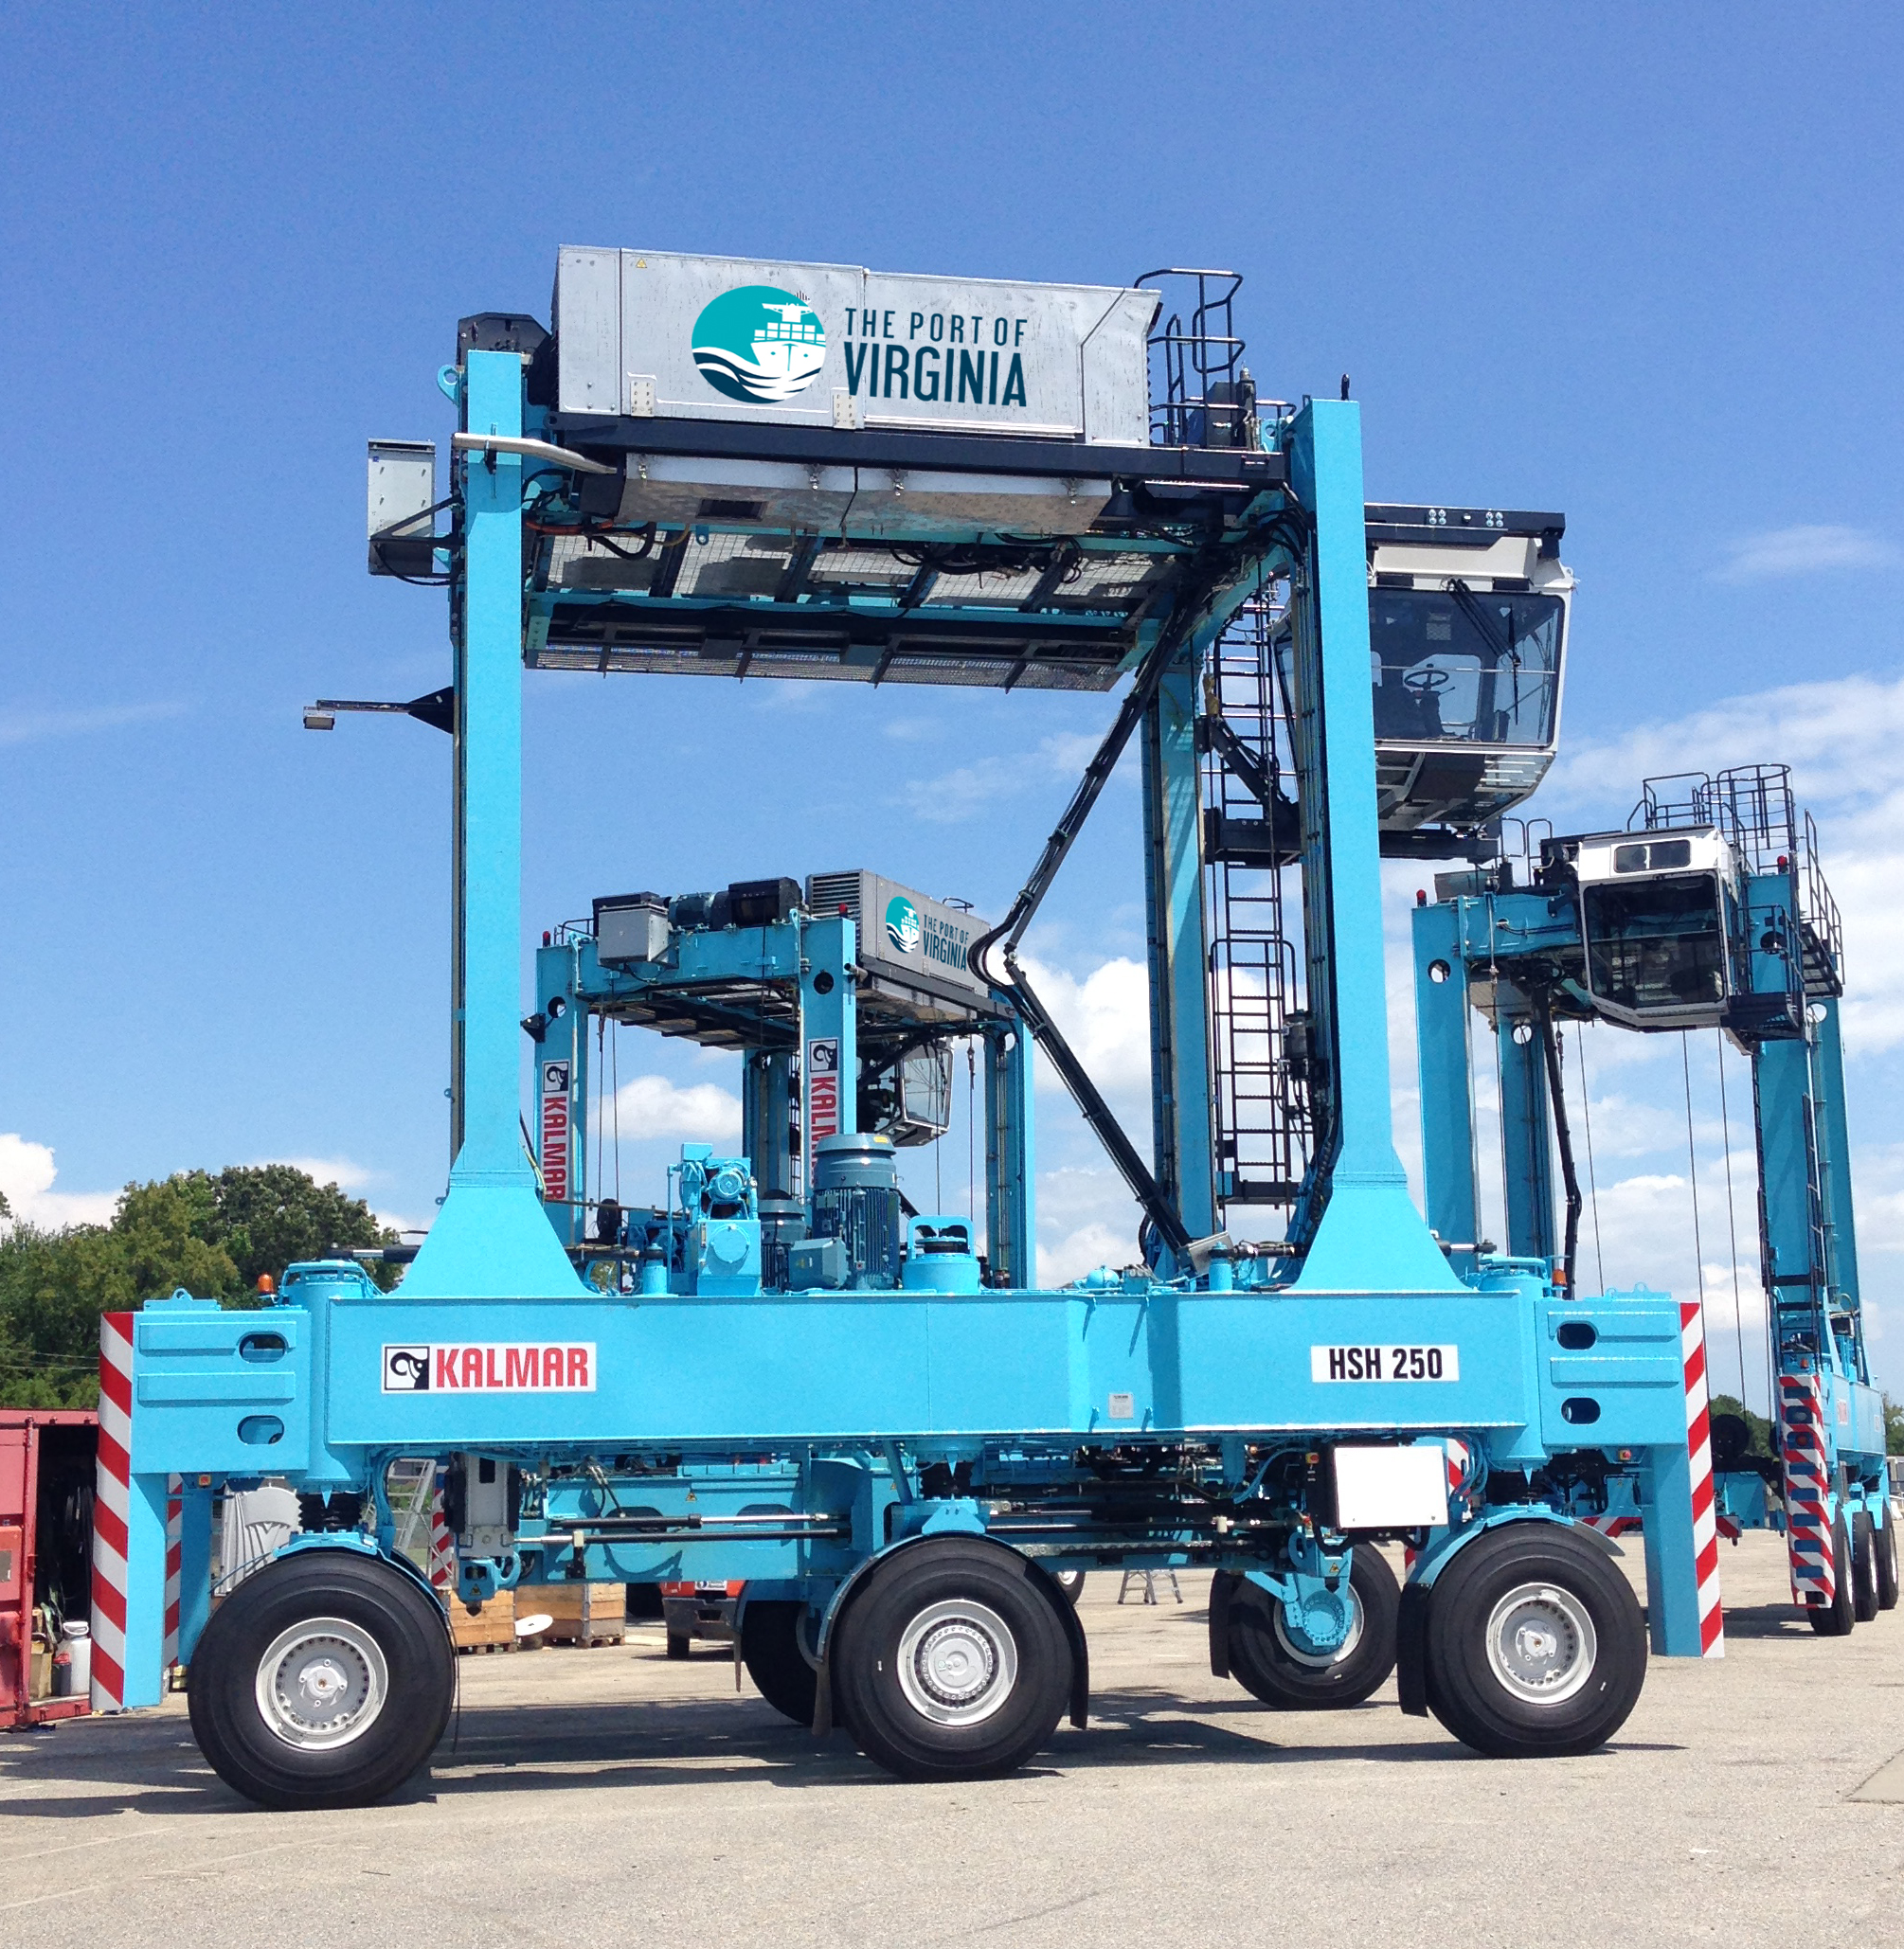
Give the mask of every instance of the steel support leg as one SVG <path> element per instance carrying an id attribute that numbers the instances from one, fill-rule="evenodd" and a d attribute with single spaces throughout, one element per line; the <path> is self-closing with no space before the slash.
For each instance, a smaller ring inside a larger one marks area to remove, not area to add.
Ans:
<path id="1" fill-rule="evenodd" d="M 1161 678 L 1141 732 L 1153 1063 L 1154 1171 L 1191 1238 L 1205 1237 L 1217 1227 L 1214 1171 L 1213 1106 L 1210 1074 L 1206 928 L 1200 836 L 1200 785 L 1195 737 L 1200 656 L 1188 650 Z"/>
<path id="2" fill-rule="evenodd" d="M 1296 418 L 1290 438 L 1291 483 L 1315 522 L 1307 588 L 1296 597 L 1296 733 L 1301 760 L 1304 924 L 1311 1009 L 1325 1035 L 1333 1126 L 1317 1187 L 1298 1221 L 1315 1226 L 1296 1286 L 1302 1289 L 1448 1291 L 1461 1285 L 1412 1203 L 1392 1138 L 1380 868 L 1377 827 L 1367 563 L 1359 409 L 1351 402 L 1315 401 Z"/>
<path id="3" fill-rule="evenodd" d="M 1644 1451 L 1640 1488 L 1646 1578 L 1648 1628 L 1653 1651 L 1662 1655 L 1698 1656 L 1702 1654 L 1698 1553 L 1691 1457 L 1683 1444 L 1653 1446 Z M 1714 1519 L 1708 1495 L 1704 1523 L 1710 1528 Z"/>
<path id="4" fill-rule="evenodd" d="M 583 1290 L 542 1209 L 521 1136 L 520 923 L 521 839 L 522 460 L 517 455 L 471 453 L 465 472 L 464 604 L 458 659 L 459 934 L 462 995 L 460 1103 L 463 1135 L 444 1205 L 404 1284 L 406 1296 L 581 1296 Z M 466 360 L 464 423 L 469 432 L 521 435 L 523 363 L 514 353 L 470 351 Z"/>
<path id="5" fill-rule="evenodd" d="M 176 1661 L 187 1666 L 210 1615 L 211 1530 L 213 1492 L 210 1486 L 200 1487 L 189 1476 L 182 1493 L 179 1607 Z"/>
<path id="6" fill-rule="evenodd" d="M 1555 1183 L 1545 1053 L 1531 1017 L 1511 1014 L 1502 1009 L 1497 1026 L 1497 1059 L 1499 1075 L 1504 1198 L 1507 1222 L 1507 1251 L 1518 1258 L 1555 1259 L 1560 1249 L 1555 1221 Z"/>
<path id="7" fill-rule="evenodd" d="M 1445 1243 L 1470 1248 L 1480 1240 L 1480 1214 L 1471 1075 L 1470 1011 L 1464 958 L 1460 953 L 1458 909 L 1451 903 L 1415 907 L 1412 914 L 1425 1203 L 1428 1224 Z M 1468 1248 L 1451 1255 L 1457 1270 L 1471 1271 L 1477 1256 Z"/>

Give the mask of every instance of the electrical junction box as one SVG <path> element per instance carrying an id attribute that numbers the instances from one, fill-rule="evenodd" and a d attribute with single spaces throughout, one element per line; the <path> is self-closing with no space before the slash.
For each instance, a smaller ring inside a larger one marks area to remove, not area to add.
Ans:
<path id="1" fill-rule="evenodd" d="M 1414 1445 L 1338 1445 L 1332 1450 L 1337 1502 L 1336 1528 L 1342 1531 L 1441 1527 L 1447 1522 L 1446 1450 L 1438 1442 Z"/>
<path id="2" fill-rule="evenodd" d="M 457 1546 L 461 1554 L 481 1557 L 502 1556 L 514 1545 L 514 1504 L 520 1493 L 510 1465 L 489 1457 L 464 1456 L 461 1521 L 456 1532 Z"/>
<path id="3" fill-rule="evenodd" d="M 968 911 L 931 899 L 875 873 L 861 871 L 813 874 L 807 882 L 807 906 L 816 917 L 843 913 L 855 921 L 858 937 L 857 962 L 876 978 L 964 1004 L 992 1004 L 991 991 L 968 967 L 966 957 L 972 942 L 988 931 L 991 924 Z"/>
<path id="4" fill-rule="evenodd" d="M 436 502 L 436 447 L 430 442 L 374 440 L 368 442 L 368 571 L 372 574 L 427 575 L 431 568 L 431 525 L 427 518 Z M 392 536 L 386 532 L 402 524 L 414 524 L 416 533 Z"/>
<path id="5" fill-rule="evenodd" d="M 559 340 L 558 409 L 566 414 L 773 422 L 777 424 L 1018 435 L 1143 447 L 1149 440 L 1146 334 L 1160 301 L 1154 291 L 878 273 L 859 267 L 566 246 L 560 251 L 552 309 Z"/>
<path id="6" fill-rule="evenodd" d="M 846 1285 L 852 1273 L 844 1241 L 835 1236 L 799 1241 L 788 1246 L 788 1290 L 839 1289 Z"/>
<path id="7" fill-rule="evenodd" d="M 667 901 L 659 895 L 643 892 L 628 896 L 597 899 L 593 903 L 593 923 L 599 960 L 605 966 L 656 960 L 667 951 L 670 930 Z"/>

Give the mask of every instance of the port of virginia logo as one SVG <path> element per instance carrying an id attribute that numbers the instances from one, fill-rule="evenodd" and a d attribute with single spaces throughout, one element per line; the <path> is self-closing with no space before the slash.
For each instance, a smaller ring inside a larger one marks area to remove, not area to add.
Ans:
<path id="1" fill-rule="evenodd" d="M 767 285 L 746 285 L 722 294 L 704 307 L 695 323 L 692 342 L 692 357 L 703 377 L 718 393 L 743 403 L 779 403 L 799 395 L 818 375 L 825 362 L 826 335 L 817 314 L 796 294 Z"/>
<path id="2" fill-rule="evenodd" d="M 896 950 L 908 953 L 918 949 L 922 936 L 922 921 L 917 909 L 909 900 L 896 895 L 889 903 L 886 913 L 886 926 L 889 939 Z"/>

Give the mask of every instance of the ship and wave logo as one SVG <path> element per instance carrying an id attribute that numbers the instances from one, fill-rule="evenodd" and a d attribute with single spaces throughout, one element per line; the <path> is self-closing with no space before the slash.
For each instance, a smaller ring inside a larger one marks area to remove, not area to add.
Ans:
<path id="1" fill-rule="evenodd" d="M 893 947 L 903 953 L 912 953 L 919 948 L 923 933 L 921 917 L 913 903 L 902 896 L 895 896 L 889 903 L 885 917 L 888 938 Z"/>
<path id="2" fill-rule="evenodd" d="M 706 305 L 695 322 L 692 343 L 692 357 L 703 377 L 719 394 L 743 403 L 770 404 L 783 402 L 804 390 L 823 368 L 826 349 L 825 331 L 817 315 L 797 294 L 767 285 L 747 285 L 723 293 Z"/>

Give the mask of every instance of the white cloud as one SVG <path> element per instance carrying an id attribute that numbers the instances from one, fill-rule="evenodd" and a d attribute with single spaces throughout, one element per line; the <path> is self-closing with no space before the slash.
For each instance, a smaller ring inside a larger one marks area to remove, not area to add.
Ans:
<path id="1" fill-rule="evenodd" d="M 1737 584 L 1846 568 L 1891 568 L 1904 563 L 1904 554 L 1889 540 L 1863 529 L 1836 525 L 1799 525 L 1744 537 L 1726 545 L 1728 560 L 1713 571 L 1713 580 Z"/>
<path id="2" fill-rule="evenodd" d="M 620 1136 L 628 1142 L 667 1139 L 738 1144 L 743 1124 L 740 1097 L 713 1082 L 678 1085 L 659 1074 L 637 1077 L 620 1087 L 613 1100 Z"/>
<path id="3" fill-rule="evenodd" d="M 186 706 L 180 702 L 163 701 L 150 703 L 102 706 L 63 710 L 10 710 L 0 712 L 0 746 L 9 746 L 174 718 L 182 714 Z"/>
<path id="4" fill-rule="evenodd" d="M 121 1196 L 117 1190 L 96 1192 L 63 1192 L 52 1189 L 58 1173 L 52 1147 L 28 1140 L 17 1134 L 0 1134 L 0 1193 L 4 1193 L 15 1221 L 49 1230 L 68 1225 L 109 1223 Z"/>
<path id="5" fill-rule="evenodd" d="M 1041 1287 L 1064 1284 L 1101 1265 L 1122 1266 L 1138 1261 L 1137 1229 L 1141 1212 L 1117 1171 L 1107 1167 L 1064 1168 L 1040 1173 L 1036 1185 L 1037 1278 Z"/>
<path id="6" fill-rule="evenodd" d="M 1037 995 L 1046 1003 L 1066 1039 L 1100 1090 L 1131 1128 L 1130 1119 L 1141 1116 L 1148 1128 L 1150 1080 L 1148 976 L 1143 965 L 1124 956 L 1103 962 L 1082 980 L 1064 970 L 1025 955 L 1021 959 Z M 1041 1092 L 1063 1094 L 1064 1084 L 1040 1053 L 1036 1080 Z"/>
<path id="7" fill-rule="evenodd" d="M 1004 799 L 1063 780 L 1074 785 L 1102 742 L 1102 733 L 1063 733 L 1044 737 L 1034 750 L 988 757 L 934 776 L 907 780 L 904 801 L 916 817 L 933 823 L 958 823 L 976 816 Z M 1135 775 L 1135 739 L 1121 759 L 1112 781 L 1128 782 Z M 1054 795 L 1053 813 L 1061 809 Z"/>
<path id="8" fill-rule="evenodd" d="M 285 1165 L 303 1172 L 319 1186 L 334 1185 L 342 1191 L 355 1193 L 382 1180 L 385 1174 L 346 1157 L 293 1156 L 274 1156 L 253 1160 L 253 1169 L 271 1163 Z"/>
<path id="9" fill-rule="evenodd" d="M 1796 799 L 1820 819 L 1822 862 L 1842 915 L 1848 986 L 1843 1014 L 1847 1048 L 1866 1054 L 1904 1046 L 1904 909 L 1895 899 L 1904 819 L 1904 677 L 1853 676 L 1730 698 L 1678 721 L 1640 725 L 1616 740 L 1575 743 L 1556 765 L 1535 808 L 1559 822 L 1609 823 L 1606 781 L 1618 780 L 1637 797 L 1641 779 L 1684 771 L 1690 756 L 1707 770 L 1773 760 L 1789 764 Z"/>

